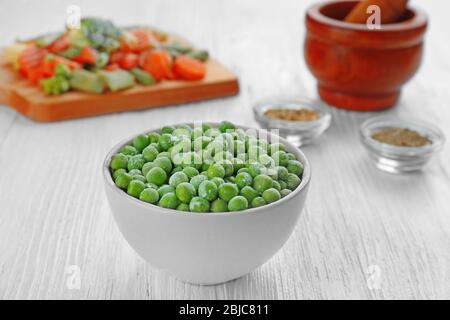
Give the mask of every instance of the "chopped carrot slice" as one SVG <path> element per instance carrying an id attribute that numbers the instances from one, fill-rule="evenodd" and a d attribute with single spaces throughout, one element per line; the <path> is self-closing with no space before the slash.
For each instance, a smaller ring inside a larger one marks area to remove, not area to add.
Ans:
<path id="1" fill-rule="evenodd" d="M 173 72 L 178 79 L 187 80 L 200 80 L 204 78 L 206 74 L 206 68 L 205 64 L 198 60 L 184 55 L 181 55 L 175 59 L 173 68 Z"/>
<path id="2" fill-rule="evenodd" d="M 96 60 L 97 62 L 98 53 L 95 49 L 88 46 L 85 46 L 81 51 L 80 55 L 77 56 L 73 58 L 73 60 L 80 63 L 95 64 Z"/>
<path id="3" fill-rule="evenodd" d="M 167 51 L 158 49 L 159 50 L 153 50 L 146 54 L 145 60 L 143 63 L 143 69 L 148 72 L 158 81 L 165 79 L 173 79 L 174 77 L 172 71 L 172 59 L 170 55 Z"/>
<path id="4" fill-rule="evenodd" d="M 50 52 L 54 53 L 58 53 L 63 51 L 69 48 L 70 47 L 70 43 L 68 38 L 67 35 L 63 35 L 57 39 L 47 47 Z"/>
<path id="5" fill-rule="evenodd" d="M 127 70 L 135 68 L 138 65 L 139 59 L 138 55 L 137 55 L 133 53 L 128 53 L 124 55 L 124 56 L 119 62 L 120 67 Z"/>

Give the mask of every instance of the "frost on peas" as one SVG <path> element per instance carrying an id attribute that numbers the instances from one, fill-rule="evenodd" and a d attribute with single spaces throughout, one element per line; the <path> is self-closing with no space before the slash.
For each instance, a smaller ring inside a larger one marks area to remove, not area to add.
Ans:
<path id="1" fill-rule="evenodd" d="M 126 193 L 144 202 L 170 209 L 200 213 L 238 211 L 259 207 L 275 202 L 288 195 L 300 185 L 304 169 L 302 163 L 278 141 L 269 141 L 254 130 L 237 129 L 230 122 L 224 121 L 217 128 L 205 124 L 192 127 L 185 125 L 173 127 L 167 126 L 159 130 L 137 136 L 110 158 L 110 170 L 114 183 Z"/>

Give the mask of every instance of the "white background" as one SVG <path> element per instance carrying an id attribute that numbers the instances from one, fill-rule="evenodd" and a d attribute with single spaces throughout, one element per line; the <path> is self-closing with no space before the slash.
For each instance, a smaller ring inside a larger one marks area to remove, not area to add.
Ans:
<path id="1" fill-rule="evenodd" d="M 0 5 L 0 45 L 5 46 L 14 40 L 60 29 L 66 20 L 66 7 L 70 4 L 80 5 L 83 14 L 110 18 L 119 24 L 149 24 L 183 35 L 204 49 L 240 76 L 241 93 L 238 97 L 144 111 L 110 115 L 50 124 L 32 122 L 4 106 L 0 107 L 0 298 L 129 298 L 133 299 L 176 298 L 271 298 L 275 299 L 328 298 L 450 298 L 450 153 L 448 145 L 438 158 L 422 173 L 399 176 L 382 173 L 373 167 L 358 139 L 358 128 L 361 122 L 373 115 L 333 110 L 333 124 L 320 143 L 303 148 L 313 166 L 313 178 L 305 210 L 292 237 L 278 254 L 263 266 L 245 277 L 223 285 L 206 287 L 187 285 L 155 270 L 138 257 L 123 239 L 113 221 L 102 188 L 100 167 L 104 156 L 111 146 L 126 136 L 166 124 L 197 120 L 219 121 L 226 118 L 237 123 L 255 126 L 250 105 L 257 99 L 272 94 L 292 94 L 316 97 L 315 83 L 305 65 L 302 53 L 305 8 L 314 1 L 287 0 L 269 1 L 248 0 L 160 1 L 2 1 Z M 426 36 L 426 52 L 420 72 L 404 89 L 399 106 L 385 113 L 418 118 L 437 123 L 450 138 L 450 21 L 448 0 L 413 1 L 430 15 L 430 27 Z M 80 274 L 79 290 L 76 278 Z"/>

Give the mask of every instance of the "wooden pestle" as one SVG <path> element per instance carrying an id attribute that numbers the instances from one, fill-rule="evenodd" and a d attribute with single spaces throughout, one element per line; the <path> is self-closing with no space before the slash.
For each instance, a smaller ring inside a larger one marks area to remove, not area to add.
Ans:
<path id="1" fill-rule="evenodd" d="M 371 14 L 367 12 L 367 8 L 371 5 L 375 5 L 379 6 L 381 15 L 381 24 L 388 23 L 398 22 L 404 14 L 406 10 L 408 0 L 363 0 L 359 2 L 345 18 L 344 21 L 354 23 L 366 23 L 367 19 Z"/>

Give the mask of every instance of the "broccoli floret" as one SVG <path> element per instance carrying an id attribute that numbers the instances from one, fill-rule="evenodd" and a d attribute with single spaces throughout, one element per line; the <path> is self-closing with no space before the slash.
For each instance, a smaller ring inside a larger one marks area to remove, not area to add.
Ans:
<path id="1" fill-rule="evenodd" d="M 46 95 L 58 95 L 64 93 L 70 89 L 70 85 L 68 80 L 71 75 L 71 71 L 66 65 L 62 64 L 57 64 L 55 68 L 55 74 L 51 77 L 40 81 L 40 84 L 43 90 Z"/>

